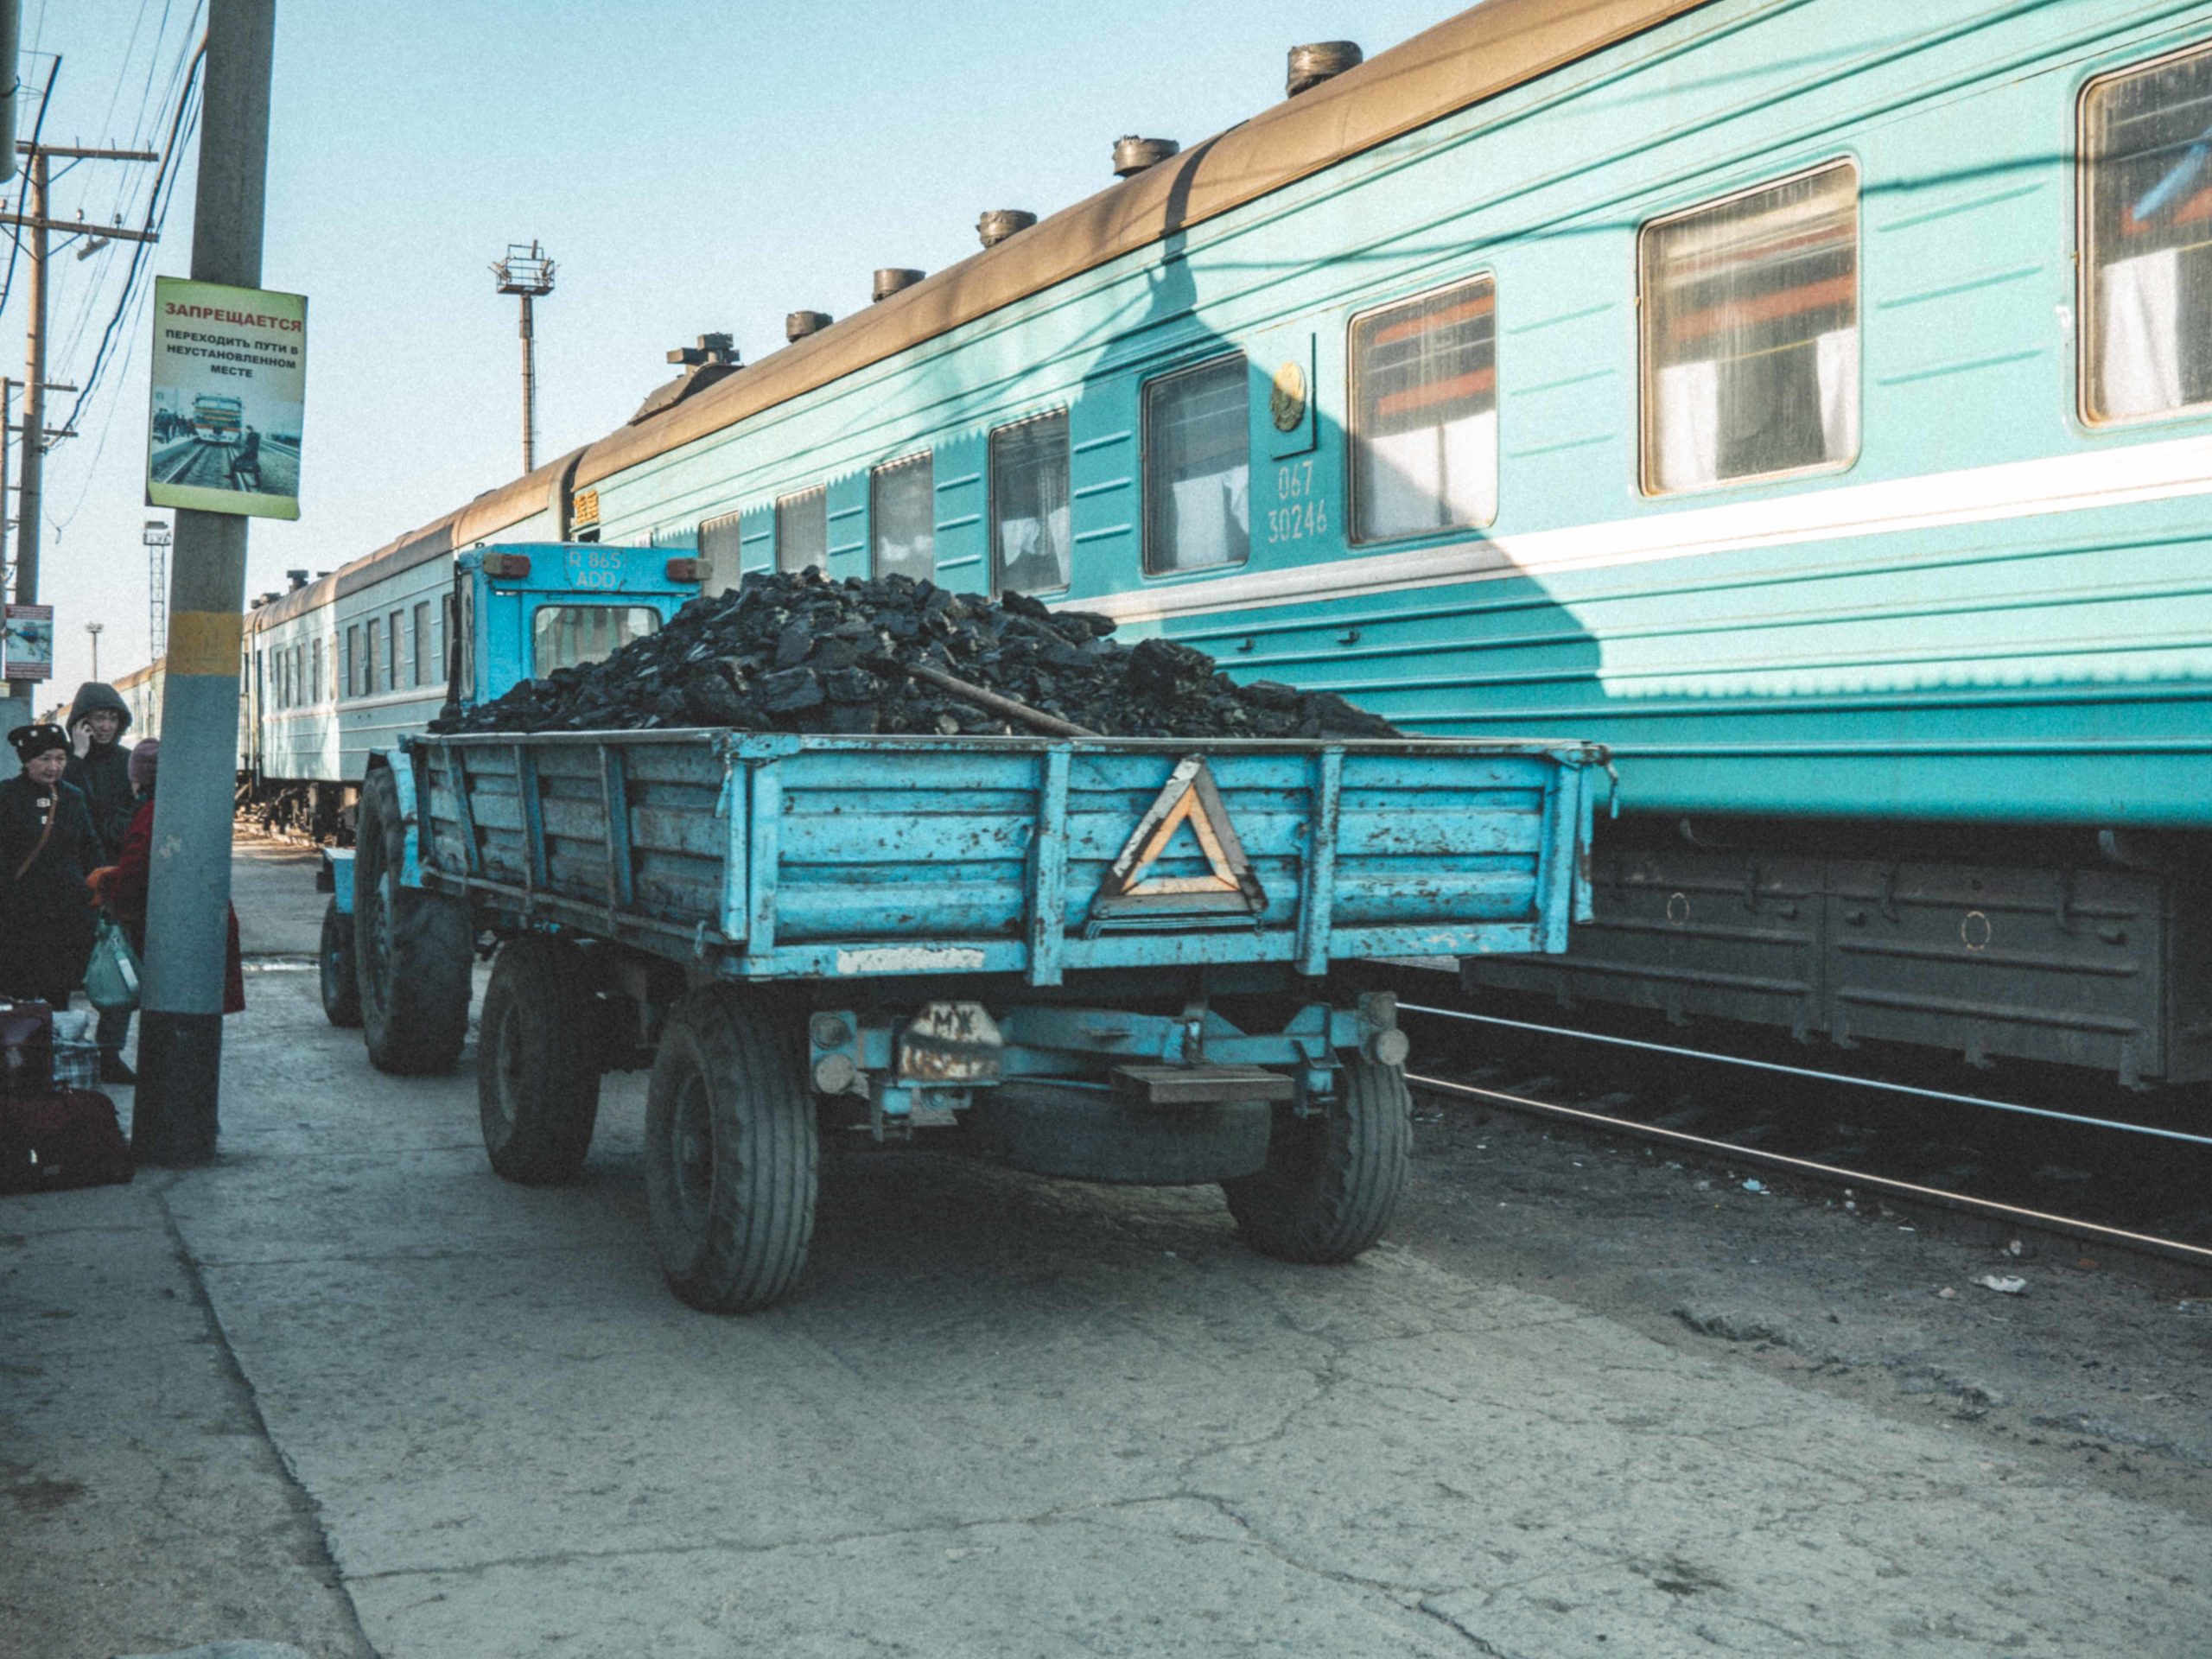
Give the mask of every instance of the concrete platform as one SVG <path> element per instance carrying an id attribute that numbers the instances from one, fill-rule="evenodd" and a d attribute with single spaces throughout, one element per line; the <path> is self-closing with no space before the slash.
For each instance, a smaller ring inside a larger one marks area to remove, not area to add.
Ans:
<path id="1" fill-rule="evenodd" d="M 1294 1269 L 1247 1252 L 1214 1192 L 1081 1189 L 924 1156 L 864 1153 L 830 1166 L 815 1261 L 797 1302 L 748 1320 L 698 1316 L 665 1294 L 644 1232 L 637 1079 L 610 1079 L 592 1163 L 575 1187 L 524 1191 L 494 1179 L 478 1144 L 473 1077 L 385 1078 L 316 1006 L 309 862 L 255 848 L 239 861 L 251 1008 L 228 1029 L 222 1162 L 105 1191 L 0 1202 L 0 1653 L 93 1659 L 245 1637 L 385 1659 L 576 1656 L 1492 1655 L 1517 1659 L 1665 1659 L 1674 1655 L 2203 1656 L 2212 1623 L 2212 1528 L 2192 1471 L 2135 1491 L 2060 1455 L 1782 1372 L 1738 1345 L 1657 1333 L 1669 1312 L 1489 1271 L 1454 1225 L 1436 1167 L 1387 1246 L 1344 1269 Z M 1532 1211 L 1518 1221 L 1521 1246 L 1567 1264 L 1592 1217 Z"/>

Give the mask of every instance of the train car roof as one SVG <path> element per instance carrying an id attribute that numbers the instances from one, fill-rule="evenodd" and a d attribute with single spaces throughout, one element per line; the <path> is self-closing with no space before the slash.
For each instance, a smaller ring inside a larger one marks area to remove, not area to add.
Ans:
<path id="1" fill-rule="evenodd" d="M 577 467 L 574 486 L 585 488 L 640 461 L 688 443 L 1280 188 L 1353 156 L 1570 64 L 1703 5 L 1708 0 L 1487 0 L 1297 97 L 1126 180 L 590 446 Z"/>
<path id="2" fill-rule="evenodd" d="M 480 542 L 542 512 L 556 499 L 585 448 L 580 447 L 507 484 L 480 494 L 467 505 L 399 537 L 371 553 L 344 564 L 334 572 L 253 611 L 247 620 L 249 632 L 272 626 L 430 559 Z"/>

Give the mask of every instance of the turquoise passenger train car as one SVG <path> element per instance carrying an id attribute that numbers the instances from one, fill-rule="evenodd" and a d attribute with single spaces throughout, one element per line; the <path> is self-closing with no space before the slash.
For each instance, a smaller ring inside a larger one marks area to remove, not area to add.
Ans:
<path id="1" fill-rule="evenodd" d="M 1473 982 L 1790 1027 L 1810 1040 L 1898 1039 L 2102 1068 L 2133 1082 L 2190 1082 L 2212 1074 L 2212 4 L 2170 1 L 1492 0 L 1366 61 L 829 327 L 795 313 L 791 344 L 753 365 L 695 367 L 561 475 L 563 532 L 695 550 L 724 583 L 746 569 L 904 571 L 963 588 L 1016 588 L 1205 648 L 1236 674 L 1338 690 L 1415 731 L 1592 738 L 1618 757 L 1620 817 L 1599 838 L 1596 919 L 1563 961 L 1481 964 Z"/>

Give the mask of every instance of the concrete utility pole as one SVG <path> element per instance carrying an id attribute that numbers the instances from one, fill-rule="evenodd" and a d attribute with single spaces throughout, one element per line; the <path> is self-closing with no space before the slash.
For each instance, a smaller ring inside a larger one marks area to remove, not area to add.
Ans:
<path id="1" fill-rule="evenodd" d="M 519 244 L 510 245 L 505 257 L 492 265 L 499 293 L 520 296 L 522 467 L 524 474 L 534 469 L 535 426 L 534 299 L 551 293 L 555 284 L 556 264 L 535 239 L 525 247 Z"/>
<path id="2" fill-rule="evenodd" d="M 86 623 L 86 628 L 91 640 L 92 666 L 91 678 L 95 681 L 99 680 L 99 635 L 104 630 L 104 623 L 94 621 Z"/>
<path id="3" fill-rule="evenodd" d="M 148 946 L 132 1144 L 140 1161 L 175 1166 L 209 1161 L 216 1148 L 248 520 L 238 516 L 179 509 L 174 528 L 168 658 L 161 723 L 164 750 L 156 804 L 146 930 Z M 193 280 L 255 288 L 260 286 L 276 0 L 210 0 L 191 271 Z"/>
<path id="4" fill-rule="evenodd" d="M 42 534 L 42 477 L 45 442 L 44 393 L 51 389 L 44 380 L 48 300 L 48 232 L 54 230 L 99 235 L 109 239 L 154 242 L 155 233 L 48 218 L 49 158 L 156 162 L 157 152 L 35 144 L 24 141 L 16 148 L 30 160 L 29 214 L 0 214 L 0 223 L 29 230 L 23 244 L 27 262 L 29 319 L 26 347 L 24 442 L 20 491 L 16 596 L 18 602 L 36 602 Z"/>

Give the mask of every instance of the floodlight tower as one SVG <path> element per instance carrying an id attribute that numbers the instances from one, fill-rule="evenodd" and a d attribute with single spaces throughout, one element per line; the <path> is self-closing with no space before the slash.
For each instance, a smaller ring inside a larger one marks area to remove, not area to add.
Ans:
<path id="1" fill-rule="evenodd" d="M 164 520 L 145 520 L 141 538 L 147 550 L 149 588 L 149 663 L 159 661 L 166 653 L 168 595 L 168 555 L 172 538 L 171 525 Z"/>
<path id="2" fill-rule="evenodd" d="M 492 264 L 499 294 L 519 296 L 522 378 L 523 471 L 526 474 L 534 468 L 534 334 L 533 301 L 554 290 L 556 264 L 535 239 L 528 245 L 510 244 L 505 257 Z"/>
<path id="3" fill-rule="evenodd" d="M 92 679 L 97 682 L 99 678 L 99 636 L 104 630 L 104 624 L 97 621 L 90 621 L 84 625 L 90 638 L 92 658 Z"/>

